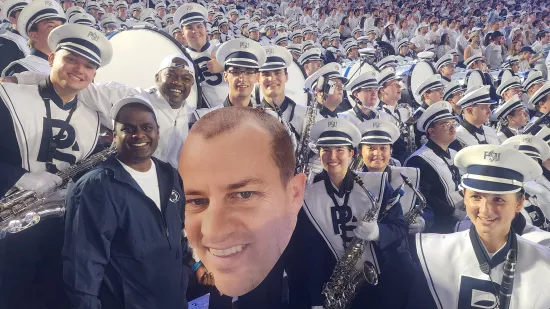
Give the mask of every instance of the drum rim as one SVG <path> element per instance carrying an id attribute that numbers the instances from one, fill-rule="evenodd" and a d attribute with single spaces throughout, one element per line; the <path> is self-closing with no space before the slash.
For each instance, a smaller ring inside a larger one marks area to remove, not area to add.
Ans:
<path id="1" fill-rule="evenodd" d="M 197 65 L 187 51 L 185 47 L 174 38 L 167 33 L 157 28 L 154 28 L 150 26 L 144 25 L 136 25 L 126 28 L 127 29 L 122 29 L 113 34 L 109 39 L 110 40 L 117 35 L 121 33 L 126 32 L 133 30 L 147 30 L 155 32 L 160 34 L 169 39 L 182 53 L 189 60 L 193 63 L 193 67 L 195 72 L 200 72 Z M 197 104 L 196 109 L 203 108 L 202 89 L 200 83 L 199 74 L 195 73 L 195 83 L 197 91 Z"/>

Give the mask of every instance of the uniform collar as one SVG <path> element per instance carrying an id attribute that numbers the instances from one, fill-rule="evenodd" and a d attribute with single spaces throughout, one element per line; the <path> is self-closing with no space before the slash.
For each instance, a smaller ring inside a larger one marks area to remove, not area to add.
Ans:
<path id="1" fill-rule="evenodd" d="M 520 213 L 517 213 L 516 216 L 512 222 L 511 225 L 514 231 L 519 235 L 523 235 L 524 230 L 526 226 L 526 220 L 524 216 Z"/>
<path id="2" fill-rule="evenodd" d="M 47 61 L 49 56 L 44 53 L 38 50 L 33 48 L 34 49 L 31 49 L 30 55 L 33 55 L 43 59 Z"/>
<path id="3" fill-rule="evenodd" d="M 451 82 L 451 79 L 446 77 L 442 75 L 441 74 L 441 78 L 446 81 L 449 82 Z"/>
<path id="4" fill-rule="evenodd" d="M 323 169 L 322 176 L 323 180 L 324 180 L 328 195 L 333 194 L 339 197 L 339 198 L 343 198 L 347 192 L 350 192 L 353 188 L 354 181 L 353 178 L 353 174 L 348 171 L 348 172 L 344 178 L 344 179 L 341 186 L 337 190 L 331 181 L 329 176 L 325 169 L 324 171 Z M 328 191 L 331 190 L 333 191 Z"/>
<path id="5" fill-rule="evenodd" d="M 189 46 L 188 48 L 193 51 L 196 52 L 203 52 L 207 50 L 210 46 L 210 42 L 208 41 L 206 41 L 206 44 L 199 50 L 201 51 L 198 51 Z"/>
<path id="6" fill-rule="evenodd" d="M 470 123 L 466 120 L 464 120 L 461 125 L 470 133 L 473 134 L 477 133 L 481 135 L 485 135 L 484 134 L 483 126 L 482 126 L 479 128 L 476 127 Z"/>
<path id="7" fill-rule="evenodd" d="M 358 104 L 354 104 L 356 105 L 353 108 L 353 110 L 358 118 L 363 122 L 365 120 L 370 120 L 375 118 L 376 116 L 376 112 L 373 110 L 370 111 L 372 112 L 367 115 L 359 108 Z"/>
<path id="8" fill-rule="evenodd" d="M 230 100 L 229 101 L 229 96 L 227 96 L 224 102 L 223 106 L 226 107 L 230 107 L 234 106 Z M 250 99 L 248 106 L 249 107 L 253 107 L 252 102 Z"/>
<path id="9" fill-rule="evenodd" d="M 434 151 L 435 154 L 441 157 L 444 157 L 448 159 L 452 159 L 451 158 L 449 150 L 446 151 L 444 150 L 438 145 L 430 139 L 425 145 L 433 151 Z"/>
<path id="10" fill-rule="evenodd" d="M 74 99 L 69 102 L 63 105 L 63 101 L 57 93 L 51 82 L 49 75 L 47 78 L 41 81 L 38 85 L 39 93 L 43 99 L 48 99 L 54 102 L 60 109 L 65 110 L 71 110 L 77 103 L 77 97 L 73 98 Z"/>
<path id="11" fill-rule="evenodd" d="M 295 104 L 292 100 L 285 96 L 285 98 L 283 102 L 279 107 L 281 113 L 284 113 L 290 105 Z M 273 108 L 273 106 L 266 101 L 264 97 L 262 100 L 262 105 L 268 108 Z"/>
<path id="12" fill-rule="evenodd" d="M 395 111 L 395 107 L 393 106 L 391 106 L 382 101 L 380 101 L 378 105 L 381 109 L 382 108 L 386 109 L 392 113 L 396 112 Z"/>
<path id="13" fill-rule="evenodd" d="M 337 118 L 338 116 L 336 110 L 335 111 L 331 111 L 319 103 L 318 102 L 317 107 L 320 111 L 320 114 L 325 118 Z"/>
<path id="14" fill-rule="evenodd" d="M 508 237 L 507 241 L 503 248 L 499 249 L 491 258 L 486 249 L 478 235 L 474 225 L 472 224 L 469 234 L 471 243 L 473 247 L 481 271 L 486 274 L 490 274 L 490 270 L 504 262 L 508 253 L 509 249 L 515 249 L 517 253 L 517 240 L 515 236 L 515 232 L 513 228 L 511 228 Z"/>

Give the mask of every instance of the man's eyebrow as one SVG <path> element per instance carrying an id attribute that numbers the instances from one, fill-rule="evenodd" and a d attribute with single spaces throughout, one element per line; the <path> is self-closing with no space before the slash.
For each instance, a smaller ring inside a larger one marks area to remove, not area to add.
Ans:
<path id="1" fill-rule="evenodd" d="M 184 193 L 184 195 L 206 195 L 205 193 L 199 190 L 185 190 Z"/>
<path id="2" fill-rule="evenodd" d="M 262 180 L 261 179 L 252 177 L 253 178 L 247 178 L 235 183 L 230 184 L 226 186 L 226 190 L 229 191 L 236 190 L 244 187 L 248 185 L 254 184 L 258 185 L 256 184 L 262 185 L 266 183 Z"/>

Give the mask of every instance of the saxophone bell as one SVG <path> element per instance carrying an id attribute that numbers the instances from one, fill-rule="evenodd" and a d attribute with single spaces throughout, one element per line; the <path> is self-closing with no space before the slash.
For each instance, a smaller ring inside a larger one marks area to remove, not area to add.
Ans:
<path id="1" fill-rule="evenodd" d="M 362 269 L 360 273 L 358 273 L 358 276 L 360 276 L 358 284 L 360 286 L 364 282 L 365 282 L 375 287 L 378 283 L 378 275 L 375 268 L 374 264 L 369 261 L 364 261 Z"/>

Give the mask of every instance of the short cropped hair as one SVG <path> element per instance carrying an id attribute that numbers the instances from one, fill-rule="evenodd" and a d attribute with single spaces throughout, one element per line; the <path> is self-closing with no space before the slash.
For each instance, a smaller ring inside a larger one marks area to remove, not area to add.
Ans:
<path id="1" fill-rule="evenodd" d="M 155 114 L 151 109 L 140 103 L 129 103 L 120 108 L 115 118 L 115 123 L 120 123 L 120 116 L 122 112 L 127 110 L 128 109 L 132 109 L 136 110 L 150 112 L 153 116 L 154 121 L 155 119 L 155 123 L 158 127 L 158 122 Z"/>
<path id="2" fill-rule="evenodd" d="M 263 110 L 247 107 L 225 107 L 210 112 L 196 122 L 189 132 L 189 135 L 194 134 L 200 134 L 207 140 L 225 134 L 229 133 L 248 121 L 254 121 L 269 133 L 271 137 L 271 155 L 276 165 L 279 169 L 282 182 L 285 186 L 294 174 L 296 167 L 296 162 L 294 148 L 291 138 L 289 134 L 283 125 L 277 118 Z"/>

